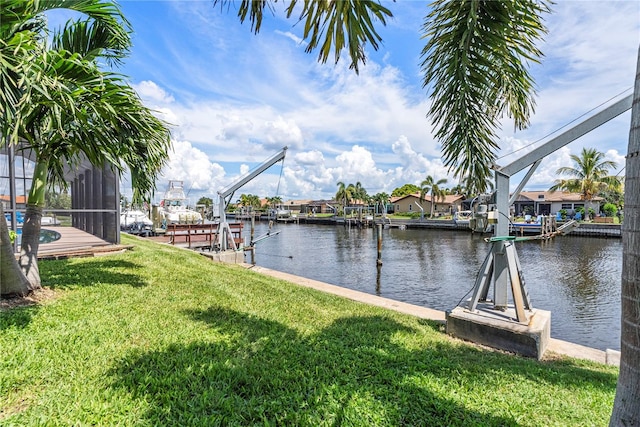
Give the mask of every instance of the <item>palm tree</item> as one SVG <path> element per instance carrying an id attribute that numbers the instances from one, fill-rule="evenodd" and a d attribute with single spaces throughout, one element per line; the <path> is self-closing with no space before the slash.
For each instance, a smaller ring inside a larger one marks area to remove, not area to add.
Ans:
<path id="1" fill-rule="evenodd" d="M 379 204 L 380 208 L 380 211 L 383 217 L 385 216 L 386 212 L 386 207 L 389 202 L 390 197 L 389 196 L 386 192 L 379 192 L 381 193 L 376 193 L 373 197 L 372 195 L 372 200 L 375 204 L 376 208 Z M 376 210 L 377 212 L 377 207 Z"/>
<path id="2" fill-rule="evenodd" d="M 260 208 L 261 206 L 261 202 L 260 198 L 256 195 L 250 194 L 241 194 L 241 195 L 238 201 L 243 207 L 248 208 L 250 209 L 248 210 L 256 210 Z"/>
<path id="3" fill-rule="evenodd" d="M 85 158 L 98 167 L 108 163 L 120 172 L 126 168 L 131 171 L 135 202 L 141 202 L 155 187 L 155 178 L 167 160 L 170 141 L 167 125 L 157 118 L 144 106 L 135 92 L 120 75 L 101 70 L 98 65 L 98 58 L 116 64 L 126 56 L 130 44 L 128 23 L 114 3 L 97 0 L 78 1 L 26 2 L 14 0 L 3 3 L 0 31 L 0 52 L 5 59 L 10 48 L 14 56 L 7 67 L 0 72 L 0 83 L 5 96 L 0 104 L 3 111 L 0 128 L 7 137 L 0 144 L 15 144 L 19 141 L 36 154 L 32 185 L 28 195 L 19 264 L 15 262 L 5 229 L 0 229 L 0 244 L 2 248 L 2 288 L 0 294 L 26 294 L 41 286 L 37 262 L 41 218 L 47 187 L 57 186 L 66 190 L 68 184 L 64 178 L 65 165 L 76 165 Z M 42 15 L 45 10 L 61 7 L 84 13 L 90 19 L 71 21 L 53 36 L 51 46 L 47 46 L 47 32 Z"/>
<path id="4" fill-rule="evenodd" d="M 370 198 L 366 190 L 359 181 L 353 186 L 353 194 L 352 196 L 354 200 L 362 202 L 364 205 L 368 205 Z M 358 219 L 362 221 L 362 208 L 359 208 L 358 213 Z"/>
<path id="5" fill-rule="evenodd" d="M 351 60 L 350 68 L 358 74 L 360 63 L 366 64 L 365 46 L 368 42 L 376 51 L 382 39 L 377 32 L 374 24 L 376 20 L 386 26 L 386 17 L 392 17 L 391 11 L 377 2 L 369 1 L 311 1 L 305 0 L 300 10 L 299 21 L 304 21 L 304 27 L 303 38 L 308 41 L 306 52 L 310 53 L 319 48 L 318 60 L 325 64 L 332 53 L 336 64 L 339 60 L 343 48 L 347 47 Z M 238 10 L 238 17 L 242 23 L 249 17 L 252 30 L 257 34 L 260 30 L 265 8 L 269 10 L 275 9 L 271 1 L 241 0 Z M 291 17 L 300 0 L 291 0 L 286 10 L 287 18 Z M 214 6 L 219 4 L 222 8 L 231 2 L 227 0 L 213 0 Z"/>
<path id="6" fill-rule="evenodd" d="M 558 179 L 549 191 L 565 190 L 571 192 L 580 193 L 582 200 L 590 204 L 595 196 L 609 189 L 616 190 L 621 188 L 621 180 L 616 176 L 609 175 L 610 170 L 618 167 L 614 161 L 604 160 L 604 154 L 595 149 L 583 148 L 579 157 L 573 154 L 569 157 L 574 161 L 574 167 L 561 167 L 555 172 L 559 175 L 563 175 L 571 177 L 567 179 Z M 585 220 L 588 211 L 585 206 Z"/>
<path id="7" fill-rule="evenodd" d="M 250 195 L 248 194 L 241 194 L 238 200 L 238 204 L 242 205 L 243 208 L 248 208 L 251 206 L 251 202 Z"/>
<path id="8" fill-rule="evenodd" d="M 444 178 L 437 181 L 436 182 L 432 176 L 428 175 L 421 183 L 420 196 L 420 200 L 421 204 L 425 199 L 426 194 L 430 194 L 430 217 L 433 218 L 434 214 L 434 208 L 436 200 L 443 201 L 445 200 L 446 193 L 445 189 L 439 186 L 443 185 L 447 183 L 447 179 Z"/>
<path id="9" fill-rule="evenodd" d="M 249 201 L 250 205 L 254 210 L 258 210 L 262 207 L 262 203 L 260 197 L 256 195 L 251 194 L 250 196 L 249 194 Z"/>
<path id="10" fill-rule="evenodd" d="M 459 184 L 455 186 L 450 190 L 452 195 L 459 195 L 464 197 L 465 199 L 467 196 L 467 191 L 465 185 L 461 184 Z"/>
<path id="11" fill-rule="evenodd" d="M 272 197 L 266 197 L 267 202 L 269 207 L 274 210 L 280 205 L 282 204 L 282 198 L 279 196 L 274 196 Z M 274 211 L 274 213 L 278 213 L 276 212 Z"/>
<path id="12" fill-rule="evenodd" d="M 279 196 L 274 196 L 272 197 L 266 197 L 266 199 L 270 207 L 275 208 L 280 204 L 282 203 L 282 198 Z"/>
<path id="13" fill-rule="evenodd" d="M 343 214 L 346 218 L 346 210 L 347 204 L 353 200 L 355 191 L 355 186 L 352 184 L 346 185 L 344 182 L 340 181 L 337 183 L 338 189 L 335 198 L 337 201 L 342 202 Z"/>

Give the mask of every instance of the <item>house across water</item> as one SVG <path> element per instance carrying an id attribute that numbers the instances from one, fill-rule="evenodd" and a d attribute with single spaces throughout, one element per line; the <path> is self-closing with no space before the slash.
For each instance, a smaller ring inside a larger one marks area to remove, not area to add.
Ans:
<path id="1" fill-rule="evenodd" d="M 512 206 L 512 211 L 516 216 L 533 215 L 531 216 L 544 215 L 554 215 L 562 210 L 566 211 L 567 215 L 573 216 L 578 208 L 584 208 L 587 213 L 589 209 L 593 209 L 597 214 L 600 210 L 600 204 L 604 199 L 601 197 L 595 197 L 590 201 L 583 200 L 582 195 L 578 193 L 574 193 L 559 191 L 554 192 L 546 191 L 522 191 Z"/>

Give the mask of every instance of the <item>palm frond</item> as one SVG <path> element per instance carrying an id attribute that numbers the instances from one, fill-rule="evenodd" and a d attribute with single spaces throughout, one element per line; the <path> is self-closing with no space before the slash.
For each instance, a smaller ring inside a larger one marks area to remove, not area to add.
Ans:
<path id="1" fill-rule="evenodd" d="M 444 164 L 458 176 L 472 176 L 480 191 L 487 189 L 483 183 L 491 176 L 490 166 L 495 159 L 497 122 L 503 114 L 513 117 L 516 127 L 524 128 L 534 107 L 534 83 L 526 67 L 529 62 L 538 62 L 542 54 L 535 45 L 546 31 L 541 16 L 549 10 L 547 1 L 522 0 L 506 2 L 483 0 L 456 1 L 436 0 L 423 26 L 423 37 L 428 40 L 422 52 L 423 85 L 431 91 L 432 105 L 428 114 L 436 129 L 435 135 L 442 145 Z"/>

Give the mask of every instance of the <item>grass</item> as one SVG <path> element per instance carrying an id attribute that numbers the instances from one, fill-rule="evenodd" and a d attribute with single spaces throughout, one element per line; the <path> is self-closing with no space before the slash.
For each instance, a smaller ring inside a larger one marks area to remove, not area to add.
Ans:
<path id="1" fill-rule="evenodd" d="M 367 426 L 428 425 L 575 426 L 606 425 L 612 407 L 617 377 L 616 368 L 568 359 L 539 362 L 474 347 L 447 337 L 436 324 L 262 276 L 238 266 L 215 264 L 195 253 L 123 236 L 123 243 L 136 245 L 132 252 L 104 257 L 46 261 L 40 264 L 44 285 L 56 295 L 40 305 L 0 310 L 0 426 L 120 425 L 125 426 L 191 425 L 324 425 Z"/>

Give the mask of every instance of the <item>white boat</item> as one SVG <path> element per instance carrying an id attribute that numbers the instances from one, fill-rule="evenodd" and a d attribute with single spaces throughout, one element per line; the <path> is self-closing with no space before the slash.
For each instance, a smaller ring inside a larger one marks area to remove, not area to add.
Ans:
<path id="1" fill-rule="evenodd" d="M 148 217 L 145 213 L 140 210 L 126 210 L 121 213 L 120 221 L 120 225 L 121 229 L 125 229 L 130 227 L 135 224 L 139 224 L 153 226 L 153 223 Z"/>
<path id="2" fill-rule="evenodd" d="M 174 181 L 172 180 L 159 205 L 158 211 L 162 220 L 163 225 L 184 223 L 189 224 L 198 224 L 202 223 L 202 215 L 198 212 L 188 208 L 187 198 L 185 195 L 182 181 Z"/>
<path id="3" fill-rule="evenodd" d="M 468 225 L 470 221 L 473 216 L 473 212 L 469 210 L 464 210 L 466 211 L 459 211 L 454 213 L 453 217 L 454 223 L 459 224 Z"/>
<path id="4" fill-rule="evenodd" d="M 291 211 L 286 209 L 278 209 L 276 212 L 276 218 L 279 219 L 283 218 L 287 218 L 291 217 Z"/>
<path id="5" fill-rule="evenodd" d="M 131 234 L 141 234 L 148 235 L 153 232 L 153 223 L 142 210 L 126 210 L 121 213 L 120 220 L 120 226 L 121 230 Z"/>

